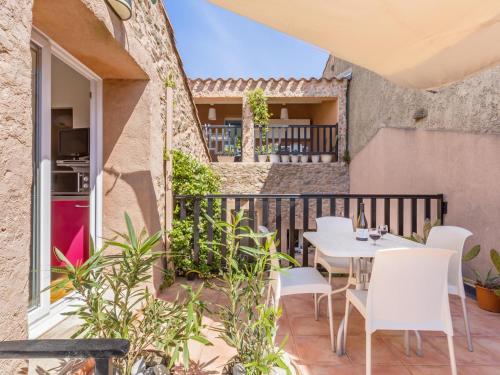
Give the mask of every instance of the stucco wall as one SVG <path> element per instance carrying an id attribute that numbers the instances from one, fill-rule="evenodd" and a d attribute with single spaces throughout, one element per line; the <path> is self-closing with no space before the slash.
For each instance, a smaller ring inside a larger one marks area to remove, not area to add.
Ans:
<path id="1" fill-rule="evenodd" d="M 479 258 L 471 262 L 470 266 L 476 267 L 484 272 L 489 268 L 489 249 L 500 247 L 500 232 L 498 228 L 500 217 L 500 197 L 498 185 L 500 180 L 500 135 L 473 134 L 460 132 L 393 129 L 385 128 L 379 130 L 373 139 L 356 155 L 350 166 L 350 185 L 351 193 L 386 193 L 429 194 L 444 193 L 448 206 L 448 212 L 445 216 L 445 224 L 462 226 L 475 234 L 466 244 L 466 250 L 475 244 L 480 244 L 483 250 Z M 470 268 L 464 267 L 466 274 L 471 275 Z"/>
<path id="2" fill-rule="evenodd" d="M 31 31 L 31 12 L 32 0 L 7 0 L 2 2 L 0 17 L 0 138 L 1 142 L 0 153 L 0 205 L 2 212 L 0 219 L 0 286 L 0 341 L 12 339 L 27 338 L 27 320 L 29 257 L 31 224 L 31 184 L 32 176 L 31 153 L 32 132 L 30 35 Z M 15 373 L 23 363 L 16 361 L 0 361 L 0 373 L 5 374 Z"/>
<path id="3" fill-rule="evenodd" d="M 352 67 L 353 75 L 350 86 L 349 139 L 349 146 L 352 157 L 359 152 L 376 133 L 378 129 L 385 127 L 429 129 L 438 130 L 457 130 L 483 134 L 500 134 L 500 66 L 478 73 L 462 81 L 441 89 L 434 93 L 400 87 L 388 81 L 374 73 L 345 61 L 336 58 L 330 57 L 324 70 L 324 76 L 328 78 L 336 75 Z M 413 118 L 415 111 L 422 108 L 429 114 L 426 118 L 416 121 Z"/>

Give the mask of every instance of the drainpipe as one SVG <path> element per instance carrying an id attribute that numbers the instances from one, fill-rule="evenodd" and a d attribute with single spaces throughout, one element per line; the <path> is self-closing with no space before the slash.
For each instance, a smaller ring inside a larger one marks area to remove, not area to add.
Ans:
<path id="1" fill-rule="evenodd" d="M 344 155 L 348 153 L 349 151 L 349 126 L 350 104 L 350 85 L 352 78 L 352 70 L 350 67 L 349 69 L 339 74 L 337 77 L 338 78 L 347 80 L 346 93 L 346 135 L 345 137 L 346 139 Z"/>

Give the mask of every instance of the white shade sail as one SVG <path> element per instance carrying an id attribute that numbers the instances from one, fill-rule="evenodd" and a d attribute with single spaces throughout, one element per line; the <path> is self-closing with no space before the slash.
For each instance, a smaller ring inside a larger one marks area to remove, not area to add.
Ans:
<path id="1" fill-rule="evenodd" d="M 373 71 L 402 86 L 424 89 L 436 88 L 462 79 L 476 72 L 500 64 L 500 0 L 209 0 L 215 4 L 325 49 L 335 56 Z"/>

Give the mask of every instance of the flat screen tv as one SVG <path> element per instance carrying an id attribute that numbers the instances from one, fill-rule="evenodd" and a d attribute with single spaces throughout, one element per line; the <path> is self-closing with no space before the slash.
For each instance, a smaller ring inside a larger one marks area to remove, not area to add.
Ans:
<path id="1" fill-rule="evenodd" d="M 59 129 L 58 146 L 58 156 L 63 157 L 80 157 L 89 155 L 89 128 L 79 128 L 75 129 Z"/>

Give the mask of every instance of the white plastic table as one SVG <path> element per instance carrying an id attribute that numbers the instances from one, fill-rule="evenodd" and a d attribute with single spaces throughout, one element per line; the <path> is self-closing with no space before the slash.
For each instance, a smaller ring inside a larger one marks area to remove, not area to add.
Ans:
<path id="1" fill-rule="evenodd" d="M 373 258 L 378 250 L 402 248 L 423 248 L 425 245 L 397 236 L 388 233 L 378 240 L 375 246 L 370 238 L 368 241 L 358 241 L 355 237 L 355 233 L 333 235 L 327 232 L 306 232 L 302 235 L 312 245 L 323 254 L 330 257 L 349 258 L 357 260 L 356 273 L 356 289 L 362 289 L 365 285 L 365 281 L 363 277 L 360 258 Z M 337 336 L 337 354 L 340 355 L 344 354 L 344 349 L 342 346 L 343 340 L 344 320 L 341 321 Z"/>

